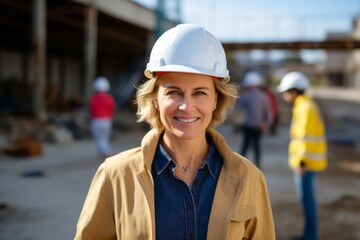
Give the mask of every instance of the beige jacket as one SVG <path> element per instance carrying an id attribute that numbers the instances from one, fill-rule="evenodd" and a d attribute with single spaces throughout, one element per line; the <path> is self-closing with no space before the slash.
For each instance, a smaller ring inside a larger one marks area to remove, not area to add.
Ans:
<path id="1" fill-rule="evenodd" d="M 93 240 L 118 239 L 133 240 L 138 239 L 155 240 L 155 217 L 153 180 L 151 173 L 151 166 L 160 135 L 159 131 L 151 130 L 143 139 L 140 147 L 123 152 L 106 160 L 99 168 L 92 182 L 79 219 L 75 239 Z M 207 239 L 243 239 L 270 240 L 275 239 L 275 232 L 272 213 L 264 175 L 249 161 L 232 151 L 221 135 L 214 130 L 209 130 L 218 151 L 223 158 L 224 162 L 218 181 L 212 207 L 208 228 Z"/>

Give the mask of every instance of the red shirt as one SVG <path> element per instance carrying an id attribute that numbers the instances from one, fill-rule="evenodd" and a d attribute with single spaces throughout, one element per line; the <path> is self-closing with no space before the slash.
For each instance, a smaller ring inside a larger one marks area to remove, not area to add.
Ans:
<path id="1" fill-rule="evenodd" d="M 101 92 L 98 92 L 93 94 L 90 101 L 90 107 L 91 117 L 93 118 L 110 119 L 112 118 L 115 111 L 115 103 L 114 99 L 110 94 Z"/>
<path id="2" fill-rule="evenodd" d="M 267 96 L 269 100 L 271 108 L 272 118 L 274 119 L 278 114 L 278 106 L 276 97 L 274 93 L 275 92 L 271 92 L 273 91 L 267 87 L 264 87 L 263 89 Z"/>

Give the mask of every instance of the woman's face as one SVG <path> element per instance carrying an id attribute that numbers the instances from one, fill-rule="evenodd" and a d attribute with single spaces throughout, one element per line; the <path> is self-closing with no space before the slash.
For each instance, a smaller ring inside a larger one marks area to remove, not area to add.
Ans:
<path id="1" fill-rule="evenodd" d="M 212 77 L 204 75 L 187 73 L 168 73 L 163 75 L 159 79 L 159 86 L 157 96 L 155 103 L 159 109 L 161 121 L 165 128 L 165 132 L 170 136 L 187 140 L 205 136 L 205 132 L 211 121 L 213 111 L 216 107 L 217 99 L 217 95 Z"/>

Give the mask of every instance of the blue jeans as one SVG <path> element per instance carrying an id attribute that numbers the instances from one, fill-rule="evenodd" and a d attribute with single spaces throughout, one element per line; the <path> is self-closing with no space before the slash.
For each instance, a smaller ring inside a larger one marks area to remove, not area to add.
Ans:
<path id="1" fill-rule="evenodd" d="M 110 119 L 93 119 L 91 122 L 91 129 L 96 145 L 99 156 L 103 158 L 108 157 L 110 156 L 111 152 L 110 140 L 112 132 L 112 120 Z"/>
<path id="2" fill-rule="evenodd" d="M 297 195 L 301 204 L 303 209 L 304 219 L 304 227 L 302 239 L 307 240 L 318 240 L 317 217 L 317 210 L 315 194 L 315 186 L 314 184 L 316 173 L 311 171 L 305 171 L 304 175 L 297 174 L 299 173 L 294 172 L 294 178 Z"/>
<path id="3" fill-rule="evenodd" d="M 253 147 L 254 153 L 254 162 L 256 166 L 260 168 L 261 155 L 260 142 L 262 134 L 262 132 L 260 128 L 254 128 L 245 126 L 244 125 L 242 130 L 244 136 L 242 146 L 240 152 L 241 155 L 246 156 L 249 147 Z"/>

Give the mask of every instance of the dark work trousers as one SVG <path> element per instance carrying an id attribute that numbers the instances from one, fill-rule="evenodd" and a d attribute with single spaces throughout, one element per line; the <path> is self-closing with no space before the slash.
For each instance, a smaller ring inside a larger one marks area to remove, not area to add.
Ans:
<path id="1" fill-rule="evenodd" d="M 262 131 L 260 128 L 256 128 L 245 126 L 244 125 L 242 130 L 244 137 L 240 153 L 241 155 L 246 156 L 247 151 L 249 147 L 253 147 L 254 153 L 254 162 L 257 167 L 260 168 L 260 161 L 261 155 L 260 144 L 260 140 L 262 135 Z"/>

